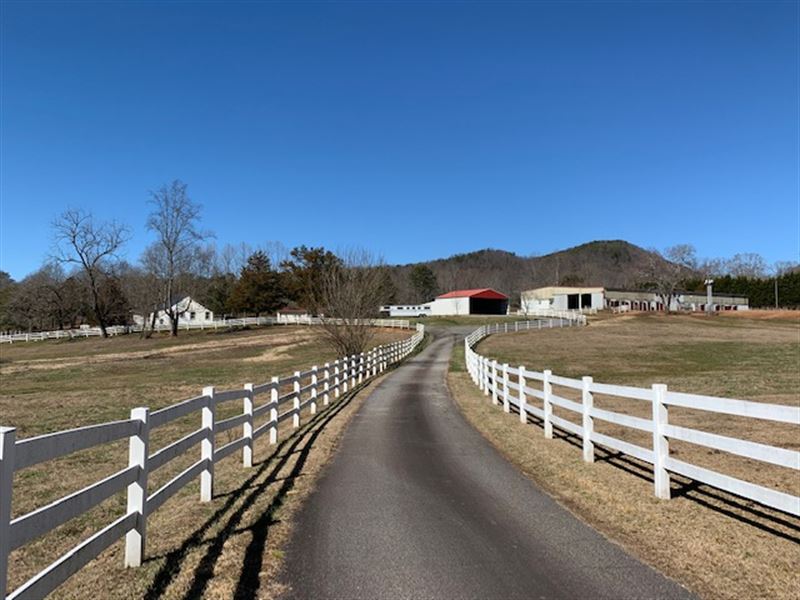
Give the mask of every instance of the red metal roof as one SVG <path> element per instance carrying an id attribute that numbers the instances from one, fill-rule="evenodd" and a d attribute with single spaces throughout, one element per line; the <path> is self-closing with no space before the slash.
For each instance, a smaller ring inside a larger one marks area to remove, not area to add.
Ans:
<path id="1" fill-rule="evenodd" d="M 490 288 L 482 288 L 478 289 L 456 290 L 438 296 L 437 298 L 455 298 L 464 297 L 486 299 L 508 300 L 507 296 Z"/>

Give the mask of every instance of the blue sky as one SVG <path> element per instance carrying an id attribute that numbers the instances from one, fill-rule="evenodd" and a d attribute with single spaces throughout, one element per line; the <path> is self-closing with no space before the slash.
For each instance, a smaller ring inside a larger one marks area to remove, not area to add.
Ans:
<path id="1" fill-rule="evenodd" d="M 0 268 L 19 278 L 38 267 L 49 250 L 51 220 L 69 205 L 127 223 L 135 234 L 125 254 L 134 261 L 149 240 L 145 227 L 147 191 L 177 177 L 188 183 L 191 196 L 204 205 L 204 226 L 216 232 L 217 244 L 246 242 L 368 247 L 396 264 L 489 247 L 527 253 L 544 253 L 595 239 L 624 239 L 650 248 L 693 242 L 702 257 L 759 251 L 770 261 L 798 259 L 800 241 L 798 125 L 798 2 L 548 2 L 144 3 L 2 2 L 2 111 L 0 115 Z"/>

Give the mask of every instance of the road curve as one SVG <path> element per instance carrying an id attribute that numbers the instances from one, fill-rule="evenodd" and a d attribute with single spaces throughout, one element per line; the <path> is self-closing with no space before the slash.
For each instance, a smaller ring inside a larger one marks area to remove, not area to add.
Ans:
<path id="1" fill-rule="evenodd" d="M 283 579 L 290 587 L 284 598 L 333 599 L 417 599 L 440 598 L 520 599 L 551 598 L 578 599 L 693 598 L 685 589 L 629 555 L 570 514 L 513 467 L 467 423 L 449 395 L 445 381 L 450 352 L 457 335 L 451 332 L 438 333 L 429 346 L 386 378 L 364 402 L 345 433 L 340 448 L 297 517 L 297 525 L 286 555 Z"/>

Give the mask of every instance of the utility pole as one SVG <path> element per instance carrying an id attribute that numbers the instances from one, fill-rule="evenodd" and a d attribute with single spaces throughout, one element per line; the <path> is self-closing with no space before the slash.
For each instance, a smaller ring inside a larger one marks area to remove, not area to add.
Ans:
<path id="1" fill-rule="evenodd" d="M 778 286 L 778 277 L 777 272 L 774 279 L 775 306 L 776 311 L 779 307 Z"/>

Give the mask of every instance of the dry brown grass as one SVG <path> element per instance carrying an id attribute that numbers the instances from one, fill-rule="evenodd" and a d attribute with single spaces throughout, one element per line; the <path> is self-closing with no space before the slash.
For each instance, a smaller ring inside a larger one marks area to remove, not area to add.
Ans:
<path id="1" fill-rule="evenodd" d="M 479 351 L 485 355 L 538 371 L 550 368 L 557 374 L 569 377 L 593 376 L 597 382 L 649 387 L 654 383 L 663 383 L 678 391 L 793 405 L 800 405 L 800 322 L 728 320 L 652 314 L 620 317 L 582 328 L 537 331 L 490 337 L 479 345 Z M 679 408 L 671 408 L 669 417 L 672 424 L 791 449 L 800 449 L 800 434 L 796 426 Z M 672 441 L 671 456 L 795 495 L 800 495 L 800 479 L 796 471 L 751 460 L 683 442 Z M 596 407 L 649 419 L 652 407 L 646 402 L 596 394 L 594 400 Z M 652 446 L 650 434 L 595 419 L 596 431 L 645 447 Z M 553 385 L 554 394 L 580 402 L 580 391 Z M 554 415 L 579 423 L 580 416 L 559 407 L 554 407 Z"/>
<path id="2" fill-rule="evenodd" d="M 465 374 L 452 372 L 449 379 L 455 396 L 474 425 L 527 473 L 587 521 L 652 564 L 709 598 L 796 598 L 800 589 L 800 520 L 675 476 L 673 486 L 674 501 L 658 502 L 652 493 L 652 467 L 599 449 L 596 464 L 584 464 L 575 439 L 545 440 L 539 428 L 520 425 L 480 395 Z M 574 377 L 592 373 L 596 381 L 643 386 L 662 381 L 675 390 L 797 405 L 800 379 L 800 328 L 797 322 L 626 315 L 584 328 L 492 336 L 479 345 L 480 353 L 536 370 L 551 368 L 557 374 Z M 798 495 L 800 479 L 795 471 L 738 458 L 690 444 L 672 442 L 671 453 L 681 459 Z M 796 427 L 672 408 L 669 421 L 681 425 L 795 449 L 800 446 Z M 595 396 L 598 407 L 649 418 L 650 407 L 643 402 Z M 649 448 L 651 436 L 595 420 L 596 430 Z M 577 415 L 556 407 L 555 414 L 579 423 Z M 575 400 L 576 394 L 556 386 L 553 392 Z"/>
<path id="3" fill-rule="evenodd" d="M 87 588 L 100 597 L 230 597 L 235 589 L 244 597 L 262 597 L 280 557 L 280 544 L 287 530 L 285 520 L 330 454 L 356 403 L 341 402 L 330 411 L 319 415 L 293 435 L 288 421 L 282 425 L 280 446 L 270 448 L 265 435 L 256 442 L 255 467 L 244 470 L 236 453 L 217 466 L 215 500 L 201 505 L 196 480 L 149 518 L 148 559 L 142 569 L 122 569 L 121 542 L 112 547 L 58 590 L 56 597 L 85 598 Z M 143 405 L 156 409 L 197 394 L 204 385 L 215 384 L 222 390 L 240 386 L 245 382 L 258 383 L 335 358 L 320 337 L 307 328 L 279 328 L 222 335 L 187 336 L 184 340 L 159 339 L 134 343 L 148 346 L 128 351 L 119 340 L 90 340 L 67 344 L 4 348 L 0 423 L 17 426 L 20 437 L 126 417 L 132 407 Z M 127 465 L 127 444 L 123 441 L 91 449 L 21 471 L 15 477 L 13 515 L 22 514 L 104 477 Z M 12 589 L 104 524 L 124 513 L 125 494 L 118 494 L 92 510 L 12 553 L 9 584 Z M 200 426 L 198 413 L 153 431 L 150 453 Z M 200 457 L 198 447 L 150 475 L 150 493 Z M 43 359 L 61 361 L 65 352 L 77 351 L 69 356 L 70 365 L 51 369 L 27 369 L 25 364 Z M 410 333 L 385 330 L 378 335 L 375 344 L 403 337 Z M 217 414 L 219 419 L 241 412 L 241 402 L 232 402 Z M 240 429 L 218 435 L 218 447 L 241 435 Z M 264 361 L 264 354 L 273 353 L 274 359 Z"/>
<path id="4" fill-rule="evenodd" d="M 737 318 L 753 320 L 784 320 L 797 322 L 800 321 L 800 311 L 796 310 L 780 309 L 751 309 L 748 311 L 727 311 L 718 314 L 724 318 Z"/>

